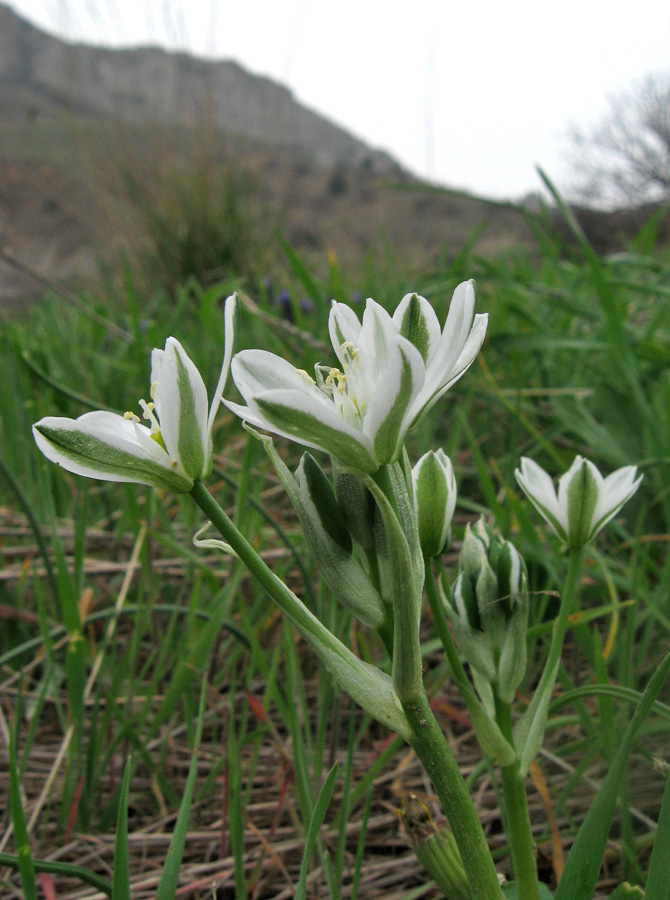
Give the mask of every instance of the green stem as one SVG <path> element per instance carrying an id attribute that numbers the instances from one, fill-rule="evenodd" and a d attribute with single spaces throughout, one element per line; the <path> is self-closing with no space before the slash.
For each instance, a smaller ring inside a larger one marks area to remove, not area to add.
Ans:
<path id="1" fill-rule="evenodd" d="M 313 634 L 333 651 L 338 652 L 341 644 L 332 634 L 307 608 L 285 584 L 273 573 L 200 481 L 196 481 L 190 495 L 253 575 L 283 611 L 287 613 L 302 633 Z"/>
<path id="2" fill-rule="evenodd" d="M 426 577 L 424 586 L 435 625 L 443 647 L 452 676 L 460 690 L 470 693 L 471 687 L 456 648 L 451 634 L 433 573 L 430 559 L 426 557 L 425 562 Z M 464 700 L 469 699 L 464 695 Z"/>
<path id="3" fill-rule="evenodd" d="M 398 698 L 394 691 L 391 679 L 376 667 L 363 661 L 352 653 L 302 602 L 269 568 L 200 481 L 196 481 L 191 492 L 192 497 L 231 548 L 273 600 L 289 617 L 297 629 L 346 692 L 368 713 L 408 740 L 412 736 Z"/>
<path id="4" fill-rule="evenodd" d="M 570 548 L 569 564 L 558 616 L 555 621 L 548 655 L 542 675 L 533 695 L 530 705 L 514 730 L 515 742 L 520 761 L 521 774 L 525 775 L 541 744 L 546 726 L 549 704 L 558 672 L 563 644 L 574 602 L 582 565 L 583 547 Z"/>
<path id="5" fill-rule="evenodd" d="M 389 724 L 411 744 L 428 772 L 450 823 L 468 876 L 473 900 L 499 900 L 503 897 L 485 835 L 455 758 L 433 715 L 421 682 L 418 690 L 402 702 L 403 714 L 388 716 Z M 368 667 L 354 657 L 271 571 L 202 484 L 197 480 L 190 495 L 247 567 L 278 605 L 286 612 L 303 635 L 318 652 L 320 647 L 333 657 L 338 657 L 351 666 L 361 667 L 361 678 L 371 679 Z M 373 715 L 370 706 L 360 700 L 375 700 L 357 689 L 354 677 L 349 681 L 355 691 L 351 695 Z M 420 656 L 420 645 L 412 651 Z M 379 706 L 380 698 L 378 693 L 375 703 Z M 381 721 L 386 718 L 377 714 Z"/>
<path id="6" fill-rule="evenodd" d="M 559 609 L 559 614 L 556 620 L 552 636 L 549 653 L 543 676 L 555 668 L 557 670 L 570 617 L 573 609 L 577 586 L 582 568 L 583 548 L 570 548 L 568 571 Z M 554 674 L 553 682 L 557 676 Z"/>
<path id="7" fill-rule="evenodd" d="M 496 759 L 500 764 L 509 763 L 516 758 L 513 743 L 501 731 L 497 724 L 483 707 L 464 670 L 448 624 L 446 615 L 433 573 L 430 559 L 426 556 L 425 561 L 426 576 L 425 588 L 435 625 L 439 634 L 452 676 L 465 702 L 480 745 L 486 754 Z"/>
<path id="8" fill-rule="evenodd" d="M 512 858 L 512 863 L 518 900 L 539 900 L 539 890 L 536 861 L 524 778 L 521 774 L 518 761 L 508 766 L 501 766 L 501 776 L 506 816 L 506 830 Z M 495 695 L 496 719 L 504 736 L 512 742 L 511 706 Z"/>
<path id="9" fill-rule="evenodd" d="M 404 702 L 403 707 L 413 733 L 411 744 L 428 773 L 453 832 L 470 887 L 472 900 L 502 900 L 502 893 L 491 854 L 476 810 L 462 776 L 457 762 L 430 708 L 426 695 L 423 691 L 410 701 Z"/>

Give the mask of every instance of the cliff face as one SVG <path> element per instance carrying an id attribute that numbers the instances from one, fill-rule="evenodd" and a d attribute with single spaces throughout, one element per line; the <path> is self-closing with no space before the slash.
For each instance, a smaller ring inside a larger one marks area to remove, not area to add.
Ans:
<path id="1" fill-rule="evenodd" d="M 131 123 L 195 126 L 205 121 L 225 132 L 293 150 L 321 164 L 354 167 L 364 164 L 378 175 L 391 173 L 399 168 L 388 155 L 374 150 L 330 122 L 299 104 L 289 90 L 264 77 L 254 76 L 232 61 L 210 62 L 152 47 L 112 50 L 64 42 L 45 33 L 18 17 L 10 8 L 0 5 L 0 81 L 2 85 L 4 115 L 39 110 L 41 106 L 104 120 L 115 120 Z"/>

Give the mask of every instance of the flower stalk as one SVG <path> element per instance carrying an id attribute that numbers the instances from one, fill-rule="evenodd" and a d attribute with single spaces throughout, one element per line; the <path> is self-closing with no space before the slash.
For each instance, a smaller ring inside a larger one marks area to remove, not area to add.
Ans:
<path id="1" fill-rule="evenodd" d="M 514 740 L 519 756 L 520 775 L 524 778 L 542 743 L 546 726 L 551 696 L 558 672 L 563 644 L 571 613 L 573 609 L 582 566 L 583 547 L 570 549 L 568 571 L 561 599 L 558 617 L 555 621 L 548 655 L 543 672 L 530 704 L 522 717 L 513 730 Z"/>
<path id="2" fill-rule="evenodd" d="M 390 678 L 375 667 L 359 659 L 323 625 L 288 587 L 270 569 L 201 482 L 197 479 L 190 493 L 194 500 L 223 538 L 273 600 L 289 617 L 297 629 L 346 692 L 369 714 L 408 740 L 412 735 Z"/>
<path id="3" fill-rule="evenodd" d="M 518 900 L 540 900 L 536 860 L 524 777 L 521 773 L 517 759 L 511 765 L 501 766 L 501 778 L 506 818 L 506 833 L 511 855 L 516 891 Z M 512 732 L 511 705 L 495 696 L 496 720 L 507 740 L 513 741 Z"/>
<path id="4" fill-rule="evenodd" d="M 472 900 L 502 900 L 503 895 L 493 861 L 481 823 L 452 751 L 432 712 L 426 694 L 422 689 L 416 696 L 403 702 L 403 706 L 412 734 L 409 742 L 417 754 L 430 778 L 453 832 L 470 886 Z"/>

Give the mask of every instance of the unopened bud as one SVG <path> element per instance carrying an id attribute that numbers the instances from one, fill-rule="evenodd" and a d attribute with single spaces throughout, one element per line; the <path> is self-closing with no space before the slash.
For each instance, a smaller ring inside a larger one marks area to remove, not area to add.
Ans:
<path id="1" fill-rule="evenodd" d="M 427 452 L 412 469 L 419 530 L 419 539 L 422 552 L 425 556 L 432 557 L 440 555 L 450 540 L 451 534 L 451 525 L 456 503 L 457 491 L 453 467 L 450 460 L 442 450 Z"/>
<path id="2" fill-rule="evenodd" d="M 526 662 L 526 636 L 528 613 L 528 593 L 525 566 L 516 548 L 480 520 L 473 528 L 467 527 L 461 555 L 461 571 L 452 590 L 453 606 L 447 606 L 447 613 L 452 623 L 456 639 L 464 656 L 470 664 L 498 693 L 501 698 L 510 703 L 525 672 Z"/>

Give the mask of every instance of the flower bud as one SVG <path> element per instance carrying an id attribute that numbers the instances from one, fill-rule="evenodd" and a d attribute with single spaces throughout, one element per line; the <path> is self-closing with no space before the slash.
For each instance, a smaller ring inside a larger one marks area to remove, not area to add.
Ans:
<path id="1" fill-rule="evenodd" d="M 311 454 L 305 453 L 296 472 L 296 478 L 300 488 L 310 499 L 318 516 L 320 523 L 331 539 L 341 547 L 346 553 L 351 554 L 352 550 L 352 537 L 345 523 L 331 486 L 324 472 Z"/>
<path id="2" fill-rule="evenodd" d="M 374 541 L 373 535 L 376 515 L 376 503 L 371 493 L 360 478 L 352 474 L 341 471 L 334 463 L 334 479 L 337 502 L 353 540 L 364 550 L 369 550 L 373 547 Z"/>
<path id="3" fill-rule="evenodd" d="M 457 491 L 452 463 L 441 448 L 427 453 L 419 460 L 412 470 L 419 529 L 420 548 L 425 556 L 432 557 L 440 555 L 450 540 L 451 534 L 451 525 L 456 503 Z"/>
<path id="4" fill-rule="evenodd" d="M 471 893 L 463 864 L 452 830 L 446 821 L 440 824 L 436 823 L 428 806 L 417 795 L 411 794 L 404 799 L 400 816 L 409 840 L 416 855 L 448 900 L 471 900 Z"/>
<path id="5" fill-rule="evenodd" d="M 453 605 L 447 607 L 447 613 L 452 623 L 456 639 L 463 655 L 477 673 L 496 690 L 501 699 L 511 703 L 514 692 L 524 675 L 526 664 L 526 636 L 528 613 L 527 577 L 523 561 L 515 547 L 492 530 L 484 521 L 480 520 L 473 528 L 467 527 L 461 554 L 461 571 L 453 587 Z"/>

